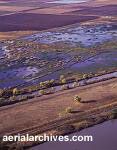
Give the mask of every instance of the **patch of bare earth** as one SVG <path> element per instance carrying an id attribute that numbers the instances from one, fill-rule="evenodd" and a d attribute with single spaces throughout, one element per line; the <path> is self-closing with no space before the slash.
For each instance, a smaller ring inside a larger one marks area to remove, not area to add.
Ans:
<path id="1" fill-rule="evenodd" d="M 37 33 L 39 31 L 16 31 L 12 32 L 0 32 L 0 40 L 12 40 L 23 37 L 29 35 Z"/>

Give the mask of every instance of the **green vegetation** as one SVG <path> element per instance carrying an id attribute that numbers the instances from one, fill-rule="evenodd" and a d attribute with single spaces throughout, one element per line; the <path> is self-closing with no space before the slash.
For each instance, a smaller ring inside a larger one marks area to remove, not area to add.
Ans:
<path id="1" fill-rule="evenodd" d="M 61 75 L 60 78 L 60 83 L 63 84 L 67 83 L 67 80 L 66 80 L 64 75 Z"/>
<path id="2" fill-rule="evenodd" d="M 40 87 L 42 88 L 46 88 L 50 87 L 54 85 L 55 81 L 53 78 L 52 80 L 48 80 L 44 82 L 40 82 Z"/>
<path id="3" fill-rule="evenodd" d="M 13 91 L 13 95 L 18 95 L 19 93 L 18 89 L 16 88 L 14 88 Z"/>
<path id="4" fill-rule="evenodd" d="M 116 119 L 117 117 L 117 109 L 113 109 L 115 110 L 112 110 L 111 115 L 112 118 Z"/>
<path id="5" fill-rule="evenodd" d="M 83 79 L 85 79 L 89 77 L 87 76 L 89 75 L 85 74 L 83 75 Z"/>
<path id="6" fill-rule="evenodd" d="M 62 79 L 61 82 L 63 84 L 67 83 L 66 79 Z"/>
<path id="7" fill-rule="evenodd" d="M 80 96 L 76 95 L 74 98 L 74 100 L 80 103 L 81 103 L 81 99 L 82 100 Z"/>
<path id="8" fill-rule="evenodd" d="M 45 90 L 41 90 L 40 89 L 39 94 L 44 95 L 46 94 L 46 91 Z"/>

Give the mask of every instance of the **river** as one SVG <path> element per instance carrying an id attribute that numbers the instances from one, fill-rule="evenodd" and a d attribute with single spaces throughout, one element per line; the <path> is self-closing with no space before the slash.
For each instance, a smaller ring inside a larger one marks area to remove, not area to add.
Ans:
<path id="1" fill-rule="evenodd" d="M 80 136 L 89 135 L 93 136 L 93 141 L 91 142 L 57 142 L 48 142 L 32 148 L 29 149 L 32 150 L 117 150 L 117 120 L 112 120 L 101 124 L 88 128 L 85 129 L 70 135 L 69 137 L 71 138 L 74 135 L 78 135 L 76 136 L 82 135 Z"/>

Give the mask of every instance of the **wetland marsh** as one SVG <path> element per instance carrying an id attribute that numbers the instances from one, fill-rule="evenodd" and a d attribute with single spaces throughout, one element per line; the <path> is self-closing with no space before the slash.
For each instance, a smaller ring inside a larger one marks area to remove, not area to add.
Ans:
<path id="1" fill-rule="evenodd" d="M 81 149 L 100 150 L 116 150 L 116 120 L 111 120 L 117 118 L 117 12 L 117 2 L 113 0 L 45 0 L 0 0 L 0 122 L 0 149 L 13 149 L 11 150 L 22 149 L 32 147 L 31 150 L 60 149 L 64 149 L 77 150 Z M 47 132 L 47 134 L 53 133 L 56 135 L 66 135 L 75 132 L 69 136 L 81 134 L 92 134 L 95 140 L 91 143 L 79 143 L 75 142 L 61 143 L 57 142 L 47 143 L 33 147 L 36 144 L 40 144 L 40 142 L 3 142 L 2 139 L 4 135 L 15 135 L 20 134 L 25 136 L 27 132 L 31 135 L 39 135 Z M 106 121 L 104 124 L 96 125 L 105 121 Z"/>
<path id="2" fill-rule="evenodd" d="M 101 70 L 108 70 L 108 68 L 117 68 L 117 53 L 116 49 L 117 45 L 116 46 L 117 36 L 117 30 L 115 25 L 108 25 L 84 26 L 79 26 L 73 28 L 69 27 L 65 29 L 61 29 L 55 32 L 55 31 L 42 32 L 35 34 L 19 39 L 12 41 L 5 41 L 1 43 L 0 52 L 1 57 L 0 58 L 0 80 L 2 83 L 0 86 L 2 88 L 19 86 L 25 83 L 25 86 L 31 84 L 35 84 L 41 81 L 54 79 L 57 80 L 62 74 L 66 75 L 70 72 L 72 77 L 75 73 L 79 74 L 88 73 L 93 72 L 91 73 L 96 73 Z"/>

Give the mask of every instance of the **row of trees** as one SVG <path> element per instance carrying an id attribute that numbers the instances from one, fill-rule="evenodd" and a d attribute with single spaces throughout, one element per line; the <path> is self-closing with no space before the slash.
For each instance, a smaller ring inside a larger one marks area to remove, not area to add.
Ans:
<path id="1" fill-rule="evenodd" d="M 0 97 L 8 97 L 20 95 L 33 92 L 34 91 L 38 91 L 39 89 L 39 93 L 42 95 L 49 94 L 55 92 L 55 90 L 54 86 L 59 85 L 59 84 L 62 85 L 61 88 L 61 90 L 65 90 L 69 89 L 69 85 L 67 84 L 67 80 L 64 75 L 61 75 L 59 81 L 60 82 L 56 82 L 54 79 L 45 81 L 44 82 L 40 82 L 38 85 L 34 86 L 32 86 L 20 89 L 16 88 L 11 89 L 13 88 L 5 89 L 0 89 Z M 72 87 L 76 87 L 79 86 L 78 82 L 74 82 L 72 86 Z M 87 77 L 85 74 L 83 78 L 86 78 Z M 46 91 L 46 90 L 44 89 L 49 88 L 47 92 Z"/>

